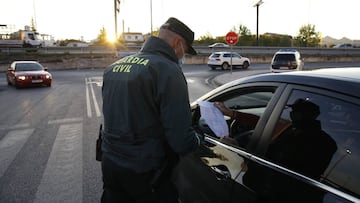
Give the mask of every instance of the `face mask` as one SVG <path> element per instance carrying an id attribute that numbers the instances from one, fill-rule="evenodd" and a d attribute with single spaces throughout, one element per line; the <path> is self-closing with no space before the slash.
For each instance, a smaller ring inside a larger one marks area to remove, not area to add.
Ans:
<path id="1" fill-rule="evenodd" d="M 180 43 L 183 55 L 183 57 L 178 60 L 178 63 L 180 66 L 184 64 L 185 62 L 185 53 L 182 43 Z"/>

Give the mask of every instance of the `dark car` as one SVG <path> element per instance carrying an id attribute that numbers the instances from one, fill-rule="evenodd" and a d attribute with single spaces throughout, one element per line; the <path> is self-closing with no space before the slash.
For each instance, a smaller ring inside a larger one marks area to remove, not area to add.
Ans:
<path id="1" fill-rule="evenodd" d="M 271 73 L 252 76 L 234 81 L 217 88 L 203 96 L 192 104 L 193 118 L 193 126 L 198 133 L 205 136 L 205 140 L 196 152 L 181 158 L 173 175 L 175 183 L 179 189 L 181 203 L 194 202 L 284 202 L 289 203 L 297 202 L 305 203 L 360 202 L 360 72 L 360 68 L 333 68 L 310 71 L 298 71 L 275 74 Z M 218 138 L 205 121 L 201 114 L 199 101 L 222 102 L 229 108 L 238 112 L 238 117 L 234 120 L 226 116 L 224 118 L 228 126 L 229 132 L 229 137 Z"/>
<path id="2" fill-rule="evenodd" d="M 52 76 L 47 70 L 47 68 L 44 68 L 39 62 L 33 61 L 15 61 L 13 62 L 12 62 L 6 73 L 8 86 L 9 85 L 13 85 L 17 88 L 25 87 L 38 86 L 49 86 L 50 88 L 52 81 Z"/>

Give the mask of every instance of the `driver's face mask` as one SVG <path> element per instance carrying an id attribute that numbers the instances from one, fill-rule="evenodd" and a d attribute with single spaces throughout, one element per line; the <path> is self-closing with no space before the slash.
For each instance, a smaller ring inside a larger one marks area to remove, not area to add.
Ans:
<path id="1" fill-rule="evenodd" d="M 185 62 L 185 52 L 181 41 L 180 44 L 183 55 L 182 58 L 181 57 L 178 61 L 178 63 L 180 66 L 184 64 Z"/>

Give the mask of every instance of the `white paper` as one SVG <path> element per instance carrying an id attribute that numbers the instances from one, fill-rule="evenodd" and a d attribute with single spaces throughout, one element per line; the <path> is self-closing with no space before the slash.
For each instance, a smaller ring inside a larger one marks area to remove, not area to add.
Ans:
<path id="1" fill-rule="evenodd" d="M 212 102 L 203 101 L 199 101 L 198 103 L 200 107 L 201 116 L 203 117 L 205 121 L 213 132 L 214 132 L 216 136 L 221 137 L 228 136 L 229 134 L 229 130 L 223 114 Z"/>

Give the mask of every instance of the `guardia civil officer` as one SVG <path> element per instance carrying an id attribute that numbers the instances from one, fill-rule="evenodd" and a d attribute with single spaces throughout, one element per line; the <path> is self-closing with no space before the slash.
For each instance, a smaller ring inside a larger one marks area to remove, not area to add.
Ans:
<path id="1" fill-rule="evenodd" d="M 106 68 L 104 72 L 102 93 L 103 97 L 103 109 L 104 123 L 102 149 L 103 153 L 102 158 L 103 192 L 101 202 L 177 202 L 178 196 L 176 189 L 171 181 L 170 173 L 178 157 L 196 150 L 199 144 L 200 140 L 191 126 L 191 116 L 187 84 L 178 62 L 185 58 L 185 53 L 195 55 L 196 53 L 192 46 L 194 38 L 194 32 L 187 26 L 176 18 L 171 17 L 160 28 L 158 37 L 150 37 L 144 44 L 139 53 L 123 58 Z"/>

